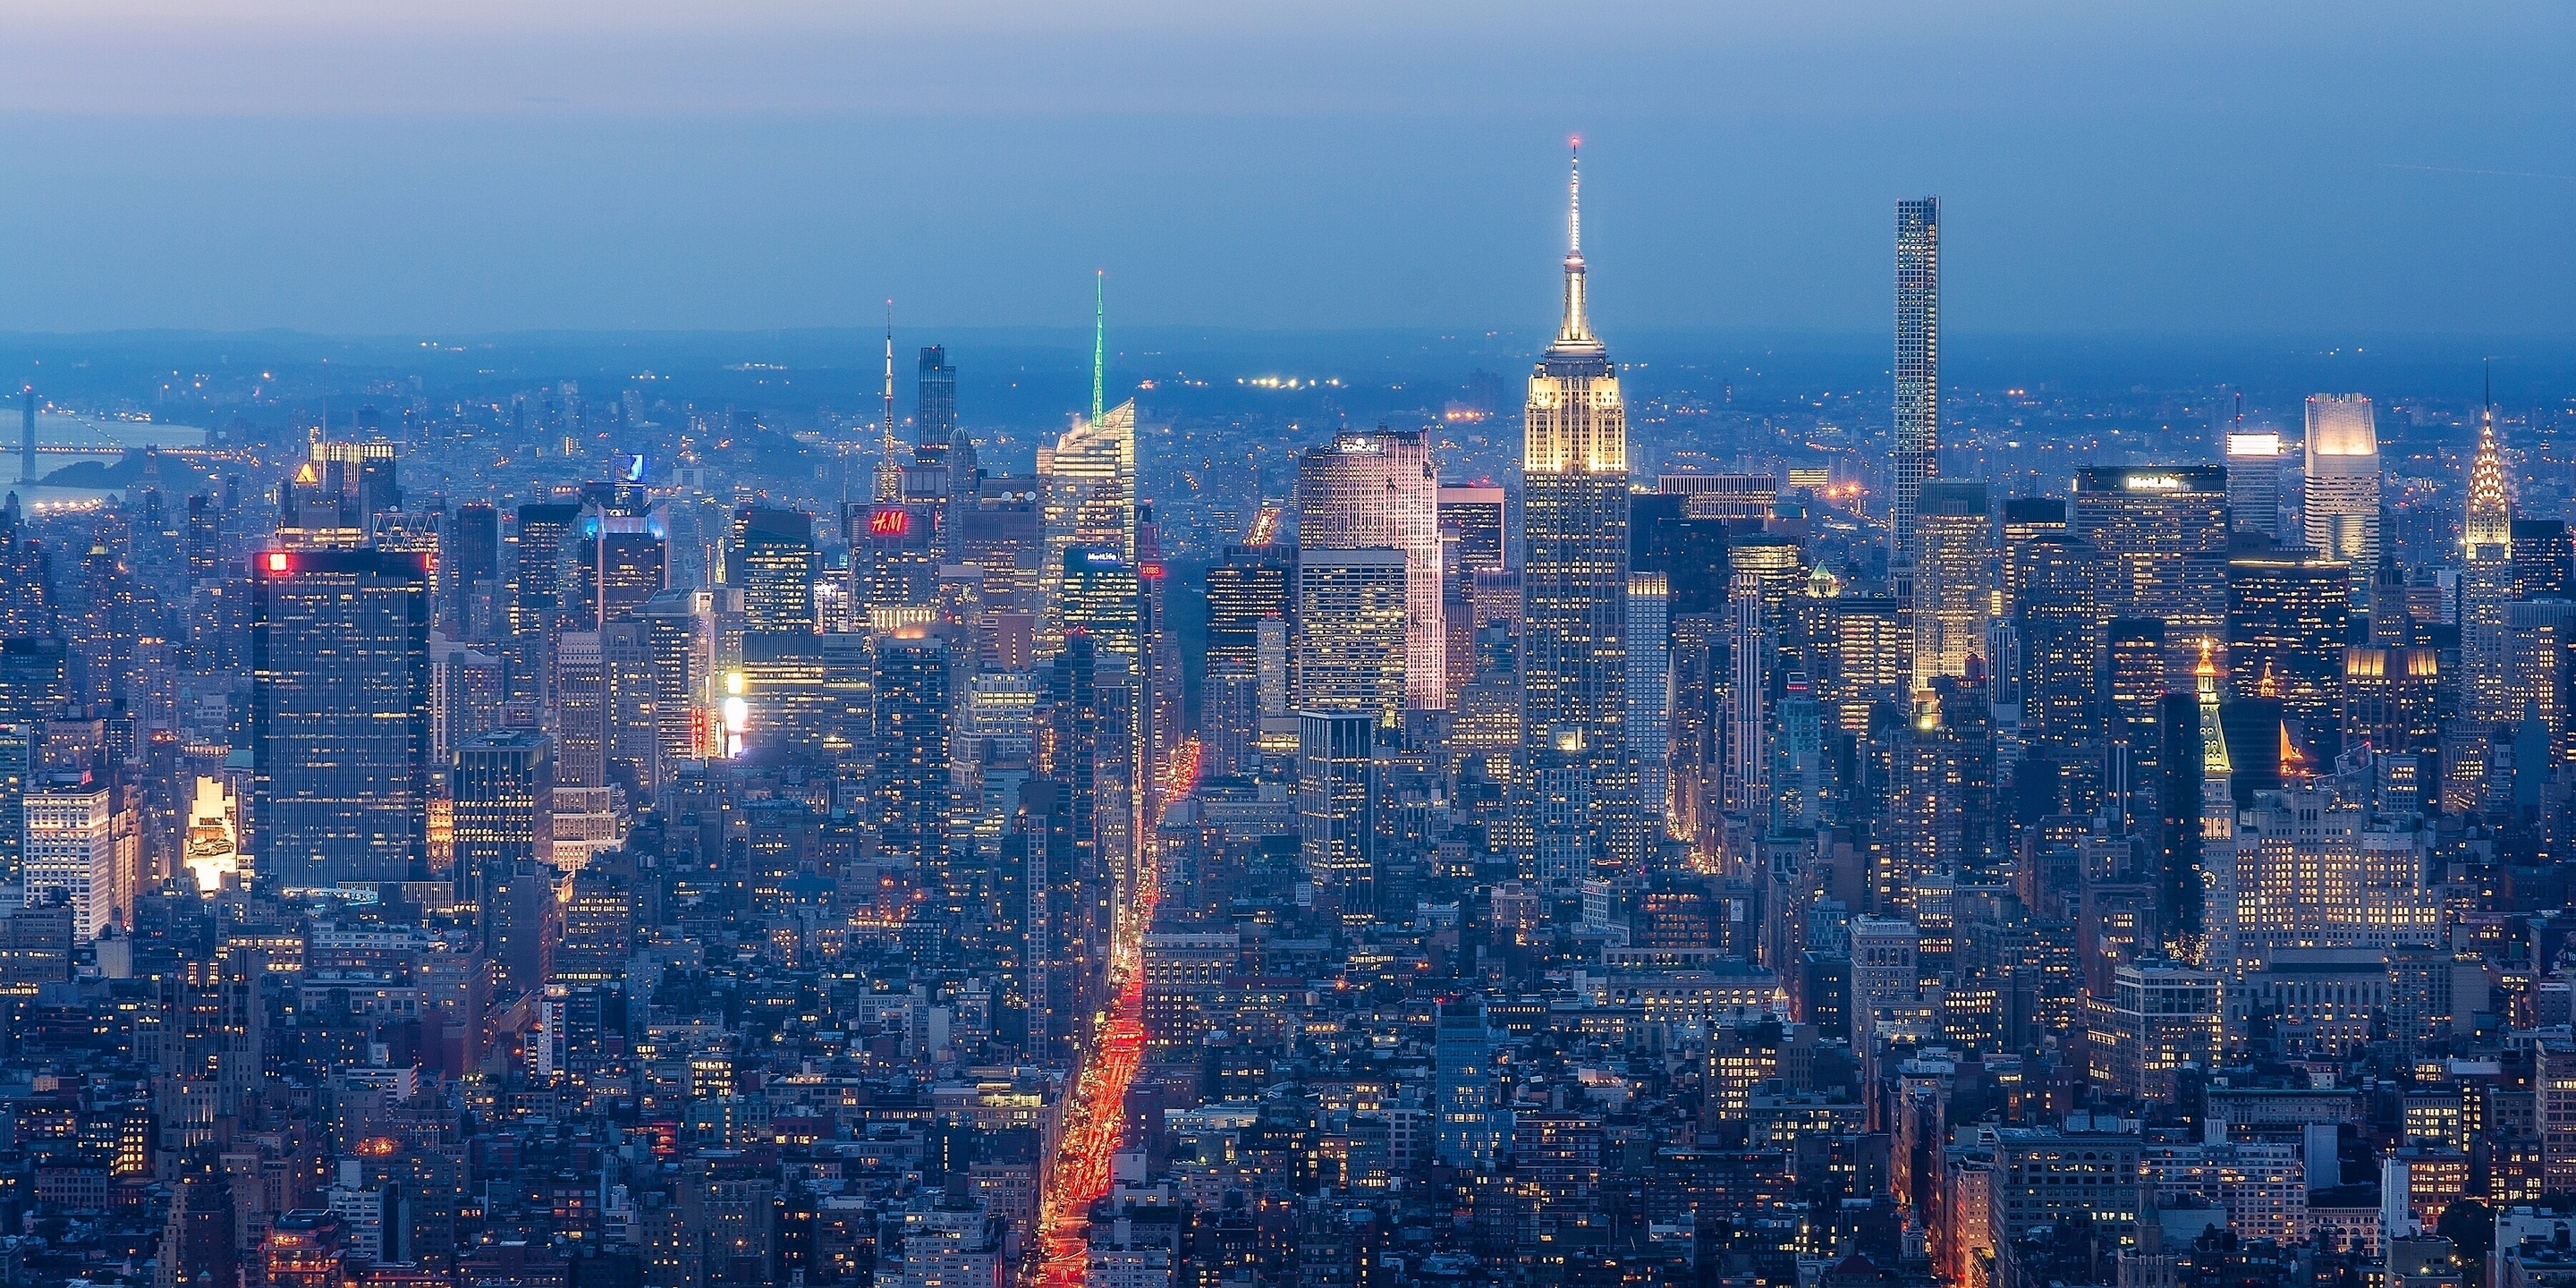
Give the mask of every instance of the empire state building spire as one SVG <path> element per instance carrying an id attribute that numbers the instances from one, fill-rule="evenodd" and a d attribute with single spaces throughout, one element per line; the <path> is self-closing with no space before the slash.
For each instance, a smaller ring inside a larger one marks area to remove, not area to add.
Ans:
<path id="1" fill-rule="evenodd" d="M 1590 330 L 1586 310 L 1586 287 L 1585 264 L 1581 251 L 1579 142 L 1579 137 L 1573 141 L 1569 186 L 1569 249 L 1564 261 L 1565 279 L 1563 313 L 1559 333 L 1550 349 L 1550 354 L 1596 354 L 1604 352 L 1604 347 Z"/>

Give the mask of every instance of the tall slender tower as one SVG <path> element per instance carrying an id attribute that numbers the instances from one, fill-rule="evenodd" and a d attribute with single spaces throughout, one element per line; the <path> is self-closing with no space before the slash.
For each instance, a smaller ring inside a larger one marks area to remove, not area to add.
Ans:
<path id="1" fill-rule="evenodd" d="M 1628 567 L 1629 484 L 1623 403 L 1614 367 L 1586 317 L 1586 269 L 1580 250 L 1579 167 L 1569 185 L 1569 251 L 1564 260 L 1563 311 L 1559 334 L 1533 369 L 1525 409 L 1523 746 L 1527 765 L 1555 764 L 1583 773 L 1589 809 L 1587 842 L 1593 867 L 1635 867 L 1646 844 L 1625 737 L 1625 596 Z"/>
<path id="2" fill-rule="evenodd" d="M 891 313 L 892 300 L 888 299 L 886 307 L 886 332 L 885 336 L 881 460 L 876 472 L 875 499 L 881 503 L 902 501 L 902 467 L 897 456 L 894 409 L 894 358 Z"/>
<path id="3" fill-rule="evenodd" d="M 2463 538 L 2465 569 L 2458 588 L 2465 709 L 2473 735 L 2480 739 L 2497 724 L 2520 718 L 2521 712 L 2506 709 L 2506 601 L 2512 597 L 2511 501 L 2490 403 L 2483 414 L 2480 441 L 2469 475 Z"/>
<path id="4" fill-rule="evenodd" d="M 1894 408 L 1892 443 L 1893 488 L 1890 509 L 1890 557 L 1918 555 L 1916 525 L 1922 483 L 1937 475 L 1938 421 L 1940 398 L 1939 361 L 1939 197 L 1897 202 L 1895 245 Z"/>
<path id="5" fill-rule="evenodd" d="M 2197 950 L 2199 964 L 2210 969 L 2232 969 L 2234 964 L 2235 808 L 2232 785 L 2233 769 L 2225 741 L 2211 640 L 2203 638 L 2195 674 L 2201 769 L 2200 860 L 2199 889 L 2184 892 L 2186 902 L 2193 893 L 2201 896 L 2196 907 L 2187 902 L 2176 911 L 2183 924 L 2175 939 L 2189 953 Z M 2211 926 L 2211 908 L 2216 908 L 2219 924 Z"/>

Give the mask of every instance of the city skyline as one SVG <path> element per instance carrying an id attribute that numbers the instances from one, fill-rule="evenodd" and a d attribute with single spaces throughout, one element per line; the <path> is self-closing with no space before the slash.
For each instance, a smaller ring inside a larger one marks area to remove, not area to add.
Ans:
<path id="1" fill-rule="evenodd" d="M 2184 116 L 2276 158 L 2296 117 L 2361 142 L 2376 111 L 2440 134 L 2479 114 L 2555 122 L 2567 103 L 2510 103 L 2570 15 L 2543 15 L 2473 83 L 2415 80 L 2495 23 L 2368 8 L 2062 14 L 2013 7 L 1490 9 L 846 8 L 757 0 L 718 17 L 672 0 L 382 12 L 263 0 L 213 22 L 173 0 L 34 13 L 0 108 L 97 102 L 75 71 L 118 36 L 139 138 L 94 159 L 149 171 L 199 123 L 232 147 L 334 129 L 435 194 L 381 203 L 354 169 L 319 216 L 281 154 L 263 237 L 321 220 L 284 276 L 199 171 L 183 236 L 103 187 L 0 261 L 0 327 L 16 272 L 79 278 L 82 238 L 140 248 L 88 291 L 118 307 L 414 311 L 597 310 L 619 293 L 674 316 L 846 306 L 853 265 L 885 259 L 859 328 L 352 337 L 167 330 L 0 337 L 16 446 L 0 501 L 0 1288 L 2576 1288 L 2576 336 L 2511 335 L 2468 262 L 2502 253 L 2537 299 L 2572 254 L 2507 216 L 2390 239 L 2406 201 L 2317 177 L 2334 148 L 2266 169 L 2308 205 L 2230 206 Z M 1857 182 L 1788 189 L 1654 143 L 1802 68 L 1771 118 L 1792 152 L 1833 94 Z M 956 119 L 905 137 L 885 201 L 828 201 L 791 101 L 850 127 L 890 93 Z M 1198 134 L 1038 157 L 987 146 L 1083 97 L 1195 122 Z M 1331 128 L 1220 165 L 1192 149 L 1327 91 L 1384 120 L 1384 148 L 1343 152 Z M 657 188 L 694 157 L 553 150 L 546 118 L 760 144 Z M 1066 321 L 1059 262 L 1107 229 L 1156 253 L 1088 257 L 1087 328 L 968 328 L 908 294 Z M 1536 143 L 1563 171 L 1470 155 L 1537 117 L 1609 112 L 1613 147 Z M 1992 153 L 2019 189 L 1957 164 L 1980 109 L 2081 144 L 2058 157 Z M 1789 282 L 1851 206 L 1874 227 L 1798 297 L 1711 295 L 1731 271 Z M 1958 330 L 2123 298 L 2083 320 L 2183 319 L 2184 337 Z M 1450 199 L 1414 204 L 1385 160 L 1434 137 L 1438 110 Z M 2213 274 L 2240 325 L 2314 312 L 2356 332 L 2321 340 L 2199 324 Z M 1765 310 L 1839 317 L 1865 268 L 1867 338 L 1763 328 Z M 2437 278 L 2454 288 L 2395 349 L 2354 334 Z M 1727 185 L 1774 198 L 1734 239 L 1691 205 Z M 516 93 L 456 165 L 457 110 Z M 1023 185 L 938 225 L 982 169 Z M 1545 248 L 1518 230 L 1533 192 L 1562 194 Z M 1502 310 L 1492 330 L 1415 328 L 1438 309 Z M 1263 330 L 1316 297 L 1337 304 L 1324 330 Z M 0 191 L 0 246 L 44 177 Z M 2270 51 L 2304 56 L 2271 80 L 2226 80 Z"/>

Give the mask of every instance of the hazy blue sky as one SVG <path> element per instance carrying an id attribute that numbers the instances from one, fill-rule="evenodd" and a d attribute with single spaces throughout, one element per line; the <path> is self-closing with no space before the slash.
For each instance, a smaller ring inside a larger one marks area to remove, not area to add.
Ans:
<path id="1" fill-rule="evenodd" d="M 1946 198 L 1949 322 L 1965 332 L 2576 333 L 2576 6 L 2557 0 L 2482 3 L 1778 4 L 1035 3 L 359 3 L 354 0 L 0 0 L 0 330 L 172 327 L 424 334 L 539 328 L 762 328 L 873 323 L 889 294 L 909 324 L 1064 325 L 1087 317 L 1092 269 L 1109 270 L 1115 320 L 1272 328 L 1530 326 L 1553 309 L 1566 135 L 1586 136 L 1587 241 L 1601 326 L 1876 330 L 1888 316 L 1891 201 L 1932 192 Z"/>

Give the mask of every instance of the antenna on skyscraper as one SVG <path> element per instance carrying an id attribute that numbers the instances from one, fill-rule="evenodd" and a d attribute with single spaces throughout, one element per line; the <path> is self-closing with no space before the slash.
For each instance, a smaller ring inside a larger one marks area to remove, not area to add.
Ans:
<path id="1" fill-rule="evenodd" d="M 1095 315 L 1095 348 L 1093 370 L 1090 423 L 1096 426 L 1104 418 L 1105 303 L 1105 270 L 1096 270 L 1095 277 L 1096 300 Z"/>
<path id="2" fill-rule="evenodd" d="M 882 502 L 901 500 L 901 468 L 896 459 L 894 412 L 894 368 L 892 322 L 892 301 L 890 297 L 886 302 L 882 435 L 882 458 L 877 477 L 877 500 Z"/>
<path id="3" fill-rule="evenodd" d="M 1579 159 L 1580 137 L 1576 135 L 1570 138 L 1569 223 L 1569 252 L 1571 257 L 1580 259 Z"/>

